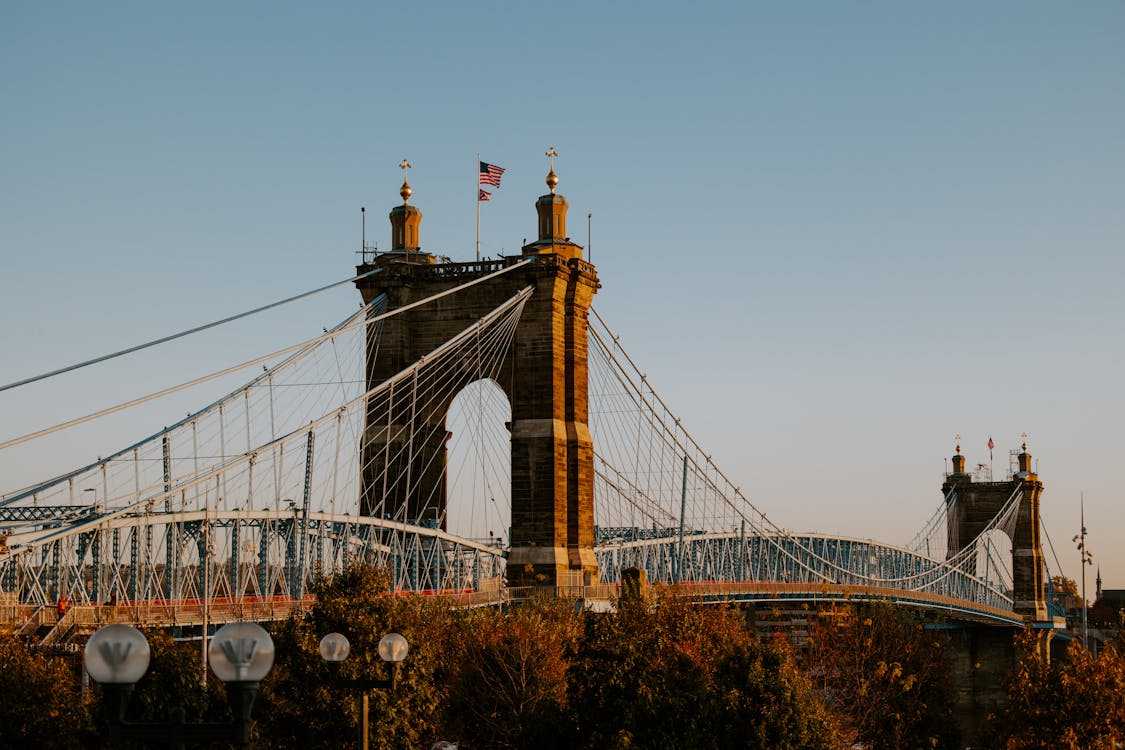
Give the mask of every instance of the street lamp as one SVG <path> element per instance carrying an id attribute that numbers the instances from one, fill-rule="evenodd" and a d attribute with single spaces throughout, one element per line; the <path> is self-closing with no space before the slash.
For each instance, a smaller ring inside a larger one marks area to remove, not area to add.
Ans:
<path id="1" fill-rule="evenodd" d="M 1083 649 L 1087 648 L 1088 629 L 1087 624 L 1086 579 L 1086 565 L 1093 565 L 1093 553 L 1086 548 L 1086 537 L 1087 531 L 1084 519 L 1084 496 L 1080 500 L 1080 533 L 1071 540 L 1076 543 L 1080 556 L 1082 584 L 1082 641 Z"/>
<path id="2" fill-rule="evenodd" d="M 124 714 L 135 684 L 147 670 L 151 656 L 148 642 L 140 631 L 128 624 L 114 624 L 101 628 L 92 635 L 86 645 L 83 658 L 87 673 L 102 686 L 109 712 L 109 738 L 112 743 L 135 741 L 156 741 L 176 750 L 183 750 L 186 743 L 225 742 L 242 747 L 248 746 L 252 706 L 261 681 L 273 665 L 274 645 L 268 633 L 256 623 L 238 622 L 228 624 L 219 629 L 212 638 L 209 650 L 209 662 L 216 675 L 226 684 L 233 720 L 225 723 L 186 723 L 183 705 L 173 708 L 171 722 L 126 722 Z"/>
<path id="3" fill-rule="evenodd" d="M 378 645 L 378 653 L 381 659 L 389 664 L 390 678 L 385 680 L 379 679 L 346 679 L 339 676 L 340 665 L 346 660 L 350 653 L 350 643 L 344 634 L 333 632 L 323 637 L 319 644 L 319 652 L 323 660 L 327 662 L 332 670 L 334 684 L 356 690 L 357 711 L 359 715 L 358 730 L 358 743 L 360 750 L 369 750 L 369 691 L 373 689 L 395 689 L 397 684 L 397 665 L 404 660 L 409 650 L 409 644 L 404 636 L 393 632 L 383 636 Z"/>

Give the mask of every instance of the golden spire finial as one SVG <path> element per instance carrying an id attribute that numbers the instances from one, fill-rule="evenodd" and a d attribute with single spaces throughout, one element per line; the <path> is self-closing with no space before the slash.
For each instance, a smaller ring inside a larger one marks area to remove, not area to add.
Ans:
<path id="1" fill-rule="evenodd" d="M 403 184 L 400 190 L 400 195 L 402 196 L 405 206 L 412 194 L 412 190 L 407 179 L 407 169 L 412 168 L 412 164 L 404 158 L 402 162 L 399 166 L 403 171 Z"/>
<path id="2" fill-rule="evenodd" d="M 959 434 L 955 436 L 956 444 L 955 450 L 958 455 L 961 453 L 961 449 L 960 444 L 961 437 Z"/>
<path id="3" fill-rule="evenodd" d="M 545 182 L 553 195 L 559 181 L 554 169 L 554 158 L 558 156 L 558 152 L 551 145 L 545 154 L 549 159 L 550 170 Z"/>
<path id="4" fill-rule="evenodd" d="M 1022 449 L 1026 454 L 1027 450 L 1027 441 L 1028 433 L 1024 432 L 1020 434 L 1023 440 L 1022 445 Z"/>

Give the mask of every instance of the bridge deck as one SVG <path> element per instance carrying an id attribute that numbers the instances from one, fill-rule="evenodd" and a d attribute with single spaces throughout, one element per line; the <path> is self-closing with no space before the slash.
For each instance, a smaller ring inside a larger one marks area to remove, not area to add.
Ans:
<path id="1" fill-rule="evenodd" d="M 48 628 L 44 643 L 57 643 L 87 635 L 103 625 L 122 622 L 144 627 L 199 627 L 205 621 L 216 624 L 245 620 L 262 622 L 281 620 L 306 610 L 315 603 L 315 597 L 308 595 L 301 598 L 280 596 L 233 599 L 214 598 L 205 607 L 201 600 L 123 602 L 112 605 L 76 605 L 60 617 L 54 608 L 23 604 L 0 605 L 0 623 L 7 632 L 33 633 Z M 1025 618 L 1008 611 L 944 596 L 879 587 L 835 584 L 817 584 L 756 581 L 734 582 L 712 581 L 675 584 L 652 584 L 650 588 L 696 599 L 708 604 L 747 602 L 776 603 L 854 603 L 884 601 L 941 614 L 952 619 L 998 625 L 1019 626 L 1027 624 Z M 388 596 L 415 595 L 435 597 L 453 607 L 496 606 L 543 596 L 610 602 L 621 595 L 621 585 L 614 583 L 589 586 L 512 587 L 488 591 L 467 589 L 417 592 L 389 592 Z"/>

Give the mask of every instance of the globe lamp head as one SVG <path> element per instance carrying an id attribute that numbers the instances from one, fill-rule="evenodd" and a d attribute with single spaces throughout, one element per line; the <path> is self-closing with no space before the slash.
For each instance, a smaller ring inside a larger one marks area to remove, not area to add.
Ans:
<path id="1" fill-rule="evenodd" d="M 217 677 L 225 683 L 232 682 L 259 682 L 269 673 L 274 660 L 275 650 L 272 638 L 259 624 L 247 622 L 237 622 L 225 625 L 218 630 L 212 638 L 208 651 L 209 662 Z"/>

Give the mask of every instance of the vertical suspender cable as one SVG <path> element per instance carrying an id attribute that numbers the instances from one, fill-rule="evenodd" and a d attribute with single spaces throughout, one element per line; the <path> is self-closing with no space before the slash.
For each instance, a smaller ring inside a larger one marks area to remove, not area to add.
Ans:
<path id="1" fill-rule="evenodd" d="M 677 554 L 673 564 L 674 582 L 679 583 L 682 578 L 684 534 L 684 525 L 686 509 L 687 476 L 688 460 L 686 453 L 683 458 L 683 470 L 681 500 Z"/>

